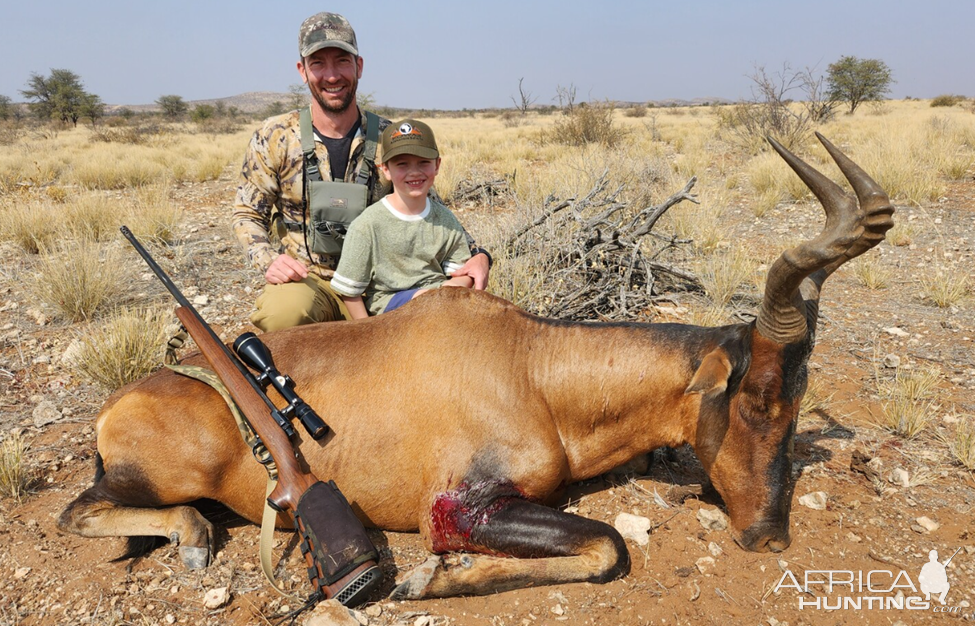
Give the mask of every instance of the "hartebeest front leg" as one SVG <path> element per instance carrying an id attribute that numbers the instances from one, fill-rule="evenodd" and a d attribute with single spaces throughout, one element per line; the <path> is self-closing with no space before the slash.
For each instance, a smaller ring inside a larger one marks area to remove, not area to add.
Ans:
<path id="1" fill-rule="evenodd" d="M 435 516 L 434 523 L 420 532 L 436 535 L 423 537 L 439 552 L 443 549 L 451 551 L 445 557 L 435 556 L 414 570 L 392 591 L 393 599 L 416 599 L 462 595 L 482 595 L 524 587 L 577 582 L 606 582 L 627 574 L 630 567 L 629 555 L 623 539 L 615 529 L 604 523 L 555 510 L 546 506 L 515 498 L 505 498 L 487 506 L 457 506 L 447 518 Z M 466 551 L 483 553 L 478 555 L 456 553 Z"/>

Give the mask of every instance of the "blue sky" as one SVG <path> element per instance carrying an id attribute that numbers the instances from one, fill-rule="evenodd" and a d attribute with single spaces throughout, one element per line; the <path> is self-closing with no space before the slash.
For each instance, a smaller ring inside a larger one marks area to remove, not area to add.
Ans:
<path id="1" fill-rule="evenodd" d="M 147 104 L 164 94 L 178 94 L 188 100 L 224 97 L 250 91 L 284 91 L 297 80 L 297 28 L 305 17 L 323 9 L 343 13 L 355 27 L 365 66 L 360 90 L 373 93 L 378 104 L 406 107 L 451 109 L 510 106 L 520 78 L 541 104 L 552 103 L 557 85 L 575 84 L 580 99 L 651 100 L 717 97 L 732 99 L 749 96 L 749 75 L 757 63 L 777 71 L 785 61 L 795 68 L 816 67 L 822 72 L 842 55 L 883 59 L 895 74 L 892 97 L 931 97 L 948 92 L 975 96 L 975 2 L 968 0 L 861 0 L 776 0 L 565 1 L 497 0 L 487 3 L 457 0 L 369 1 L 320 3 L 238 0 L 234 2 L 109 0 L 6 2 L 0 18 L 0 93 L 18 101 L 31 72 L 47 74 L 51 68 L 65 68 L 80 74 L 87 88 L 111 104 Z"/>

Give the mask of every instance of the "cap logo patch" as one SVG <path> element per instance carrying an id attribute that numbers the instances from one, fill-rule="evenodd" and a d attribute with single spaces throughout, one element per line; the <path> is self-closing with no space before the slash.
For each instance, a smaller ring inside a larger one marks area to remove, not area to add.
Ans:
<path id="1" fill-rule="evenodd" d="M 404 123 L 391 135 L 391 140 L 407 136 L 413 136 L 419 139 L 423 136 L 421 132 L 408 123 Z"/>

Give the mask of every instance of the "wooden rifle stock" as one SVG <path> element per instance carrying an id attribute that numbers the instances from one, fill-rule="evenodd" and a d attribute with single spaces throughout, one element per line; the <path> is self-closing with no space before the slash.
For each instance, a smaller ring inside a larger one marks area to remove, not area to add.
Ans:
<path id="1" fill-rule="evenodd" d="M 181 306 L 176 308 L 176 315 L 237 404 L 272 457 L 278 469 L 278 482 L 268 499 L 277 510 L 292 513 L 296 511 L 300 497 L 319 480 L 310 472 L 303 470 L 299 464 L 291 441 L 269 413 L 274 407 L 269 407 L 264 396 L 253 388 L 251 382 L 239 371 L 236 358 L 231 356 L 227 347 L 214 336 L 211 329 L 201 320 L 196 312 Z M 309 559 L 309 566 L 313 565 Z"/>

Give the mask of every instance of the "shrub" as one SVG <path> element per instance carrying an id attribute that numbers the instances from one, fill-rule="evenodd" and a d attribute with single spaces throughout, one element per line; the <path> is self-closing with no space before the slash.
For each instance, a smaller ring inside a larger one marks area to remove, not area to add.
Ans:
<path id="1" fill-rule="evenodd" d="M 629 108 L 624 112 L 624 116 L 632 118 L 642 118 L 647 116 L 647 107 L 638 105 Z"/>
<path id="2" fill-rule="evenodd" d="M 580 104 L 565 115 L 556 120 L 554 125 L 548 136 L 552 142 L 566 145 L 579 146 L 590 144 L 601 144 L 608 147 L 612 147 L 618 144 L 626 134 L 624 129 L 614 123 L 613 116 L 615 108 L 611 102 L 601 103 Z"/>
<path id="3" fill-rule="evenodd" d="M 159 367 L 162 363 L 165 345 L 175 327 L 170 313 L 162 311 L 121 309 L 117 311 L 96 329 L 80 338 L 81 348 L 73 364 L 83 375 L 110 392 L 147 375 Z"/>
<path id="4" fill-rule="evenodd" d="M 967 100 L 964 96 L 958 95 L 943 94 L 932 99 L 930 106 L 933 107 L 949 107 L 958 105 L 963 103 Z"/>

